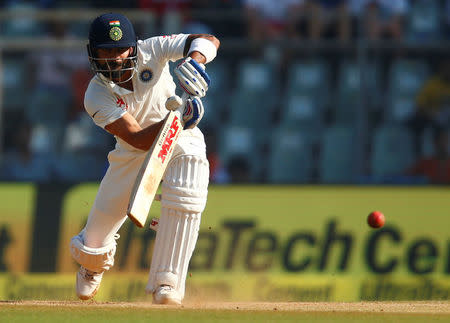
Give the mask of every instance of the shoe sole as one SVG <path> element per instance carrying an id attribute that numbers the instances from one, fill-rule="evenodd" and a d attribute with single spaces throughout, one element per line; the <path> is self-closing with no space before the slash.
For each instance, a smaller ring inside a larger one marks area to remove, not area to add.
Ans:
<path id="1" fill-rule="evenodd" d="M 91 293 L 93 294 L 87 295 L 77 295 L 80 300 L 88 300 L 94 297 L 95 296 L 97 292 L 99 287 L 98 287 Z"/>
<path id="2" fill-rule="evenodd" d="M 81 300 L 85 301 L 90 299 L 94 297 L 96 294 L 99 288 L 99 286 L 97 286 L 93 292 L 89 295 L 83 295 L 77 294 L 77 297 Z M 78 285 L 78 276 L 77 274 L 76 282 Z"/>
<path id="3" fill-rule="evenodd" d="M 181 301 L 172 298 L 166 297 L 162 297 L 157 301 L 155 301 L 155 297 L 154 296 L 152 304 L 167 305 L 181 305 Z"/>

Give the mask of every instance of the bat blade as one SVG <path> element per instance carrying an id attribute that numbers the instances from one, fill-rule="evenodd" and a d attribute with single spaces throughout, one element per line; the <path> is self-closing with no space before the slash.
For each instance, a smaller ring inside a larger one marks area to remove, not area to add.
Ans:
<path id="1" fill-rule="evenodd" d="M 180 111 L 171 111 L 168 115 L 162 127 L 151 148 L 147 154 L 141 167 L 138 174 L 131 193 L 127 213 L 128 217 L 139 227 L 144 227 L 151 206 L 160 183 L 171 157 L 178 140 L 180 134 L 183 128 L 180 118 L 181 118 Z"/>

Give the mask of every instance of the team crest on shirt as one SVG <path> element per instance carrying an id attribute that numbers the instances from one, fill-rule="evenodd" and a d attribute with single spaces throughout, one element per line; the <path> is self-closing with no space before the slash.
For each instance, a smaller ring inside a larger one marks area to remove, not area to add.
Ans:
<path id="1" fill-rule="evenodd" d="M 122 37 L 123 34 L 121 29 L 117 26 L 115 26 L 111 28 L 109 34 L 110 38 L 115 41 L 119 41 Z"/>
<path id="2" fill-rule="evenodd" d="M 149 69 L 145 69 L 141 71 L 139 76 L 141 81 L 144 82 L 149 82 L 151 80 L 153 76 L 153 72 Z"/>

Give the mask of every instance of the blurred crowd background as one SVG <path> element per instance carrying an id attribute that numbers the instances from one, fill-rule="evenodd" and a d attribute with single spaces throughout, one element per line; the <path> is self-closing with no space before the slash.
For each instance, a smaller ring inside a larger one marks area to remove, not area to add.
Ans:
<path id="1" fill-rule="evenodd" d="M 216 60 L 207 66 L 213 84 L 204 100 L 206 111 L 200 126 L 206 136 L 212 183 L 387 184 L 450 184 L 450 0 L 214 0 L 58 1 L 54 0 L 28 1 L 1 1 L 0 24 L 1 160 L 0 181 L 60 182 L 99 181 L 107 168 L 107 152 L 114 148 L 114 138 L 93 124 L 83 107 L 84 92 L 91 77 L 85 48 L 90 21 L 101 12 L 116 11 L 126 14 L 133 22 L 140 40 L 157 35 L 177 33 L 211 33 L 221 40 L 221 49 Z"/>

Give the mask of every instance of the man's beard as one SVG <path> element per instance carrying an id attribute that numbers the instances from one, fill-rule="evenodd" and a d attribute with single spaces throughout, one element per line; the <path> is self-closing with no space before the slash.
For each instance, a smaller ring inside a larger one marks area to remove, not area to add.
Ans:
<path id="1" fill-rule="evenodd" d="M 114 71 L 110 72 L 110 76 L 113 81 L 119 81 L 124 72 L 121 70 L 116 70 L 118 71 Z"/>
<path id="2" fill-rule="evenodd" d="M 121 64 L 120 64 L 113 62 L 102 64 L 101 68 L 104 70 L 109 70 L 109 72 L 105 72 L 103 73 L 106 77 L 112 81 L 120 81 L 121 77 L 127 72 L 123 69 L 130 68 L 131 66 L 131 60 L 127 59 Z"/>

